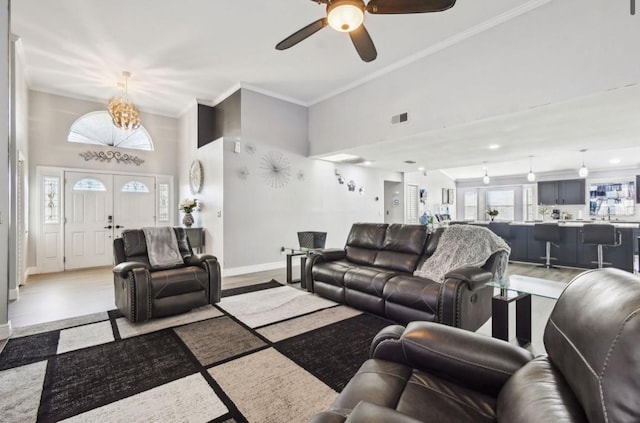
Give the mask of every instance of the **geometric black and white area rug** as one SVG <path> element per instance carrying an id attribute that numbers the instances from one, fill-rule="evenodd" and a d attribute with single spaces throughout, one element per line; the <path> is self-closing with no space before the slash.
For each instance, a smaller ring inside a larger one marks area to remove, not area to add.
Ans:
<path id="1" fill-rule="evenodd" d="M 368 349 L 373 336 L 391 322 L 273 281 L 262 284 L 225 291 L 221 303 L 178 315 L 133 325 L 115 311 L 17 329 L 0 354 L 0 420 L 11 422 L 171 422 L 176 421 L 211 422 L 305 422 L 313 415 L 326 409 L 368 356 Z"/>

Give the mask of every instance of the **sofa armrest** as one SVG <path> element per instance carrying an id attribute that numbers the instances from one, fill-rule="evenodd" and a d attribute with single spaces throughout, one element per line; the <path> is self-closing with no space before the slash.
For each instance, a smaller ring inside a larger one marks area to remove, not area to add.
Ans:
<path id="1" fill-rule="evenodd" d="M 472 290 L 483 287 L 488 282 L 492 280 L 492 273 L 480 267 L 463 267 L 447 272 L 445 275 L 445 279 L 453 279 L 465 282 L 469 289 Z"/>
<path id="2" fill-rule="evenodd" d="M 372 358 L 396 362 L 451 380 L 463 386 L 495 396 L 511 376 L 524 365 L 533 359 L 533 355 L 527 350 L 504 341 L 464 330 L 432 322 L 410 322 L 398 339 L 387 339 L 379 343 L 373 352 Z"/>
<path id="3" fill-rule="evenodd" d="M 305 267 L 302 287 L 306 289 L 310 292 L 314 292 L 314 284 L 312 270 L 314 265 L 322 262 L 339 260 L 347 256 L 345 249 L 331 248 L 329 249 L 318 249 L 309 251 L 307 258 Z"/>
<path id="4" fill-rule="evenodd" d="M 494 290 L 484 285 L 492 279 L 492 274 L 484 269 L 477 267 L 465 267 L 450 271 L 445 275 L 445 279 L 440 286 L 438 302 L 437 321 L 447 325 L 475 331 L 485 323 L 491 315 L 491 298 Z"/>
<path id="5" fill-rule="evenodd" d="M 208 254 L 192 254 L 192 255 L 184 258 L 184 263 L 187 265 L 197 266 L 201 266 L 204 261 L 208 259 L 218 260 L 215 256 Z"/>
<path id="6" fill-rule="evenodd" d="M 330 248 L 326 249 L 311 250 L 308 255 L 320 256 L 323 261 L 333 261 L 342 259 L 346 256 L 346 252 L 344 249 L 334 248 Z"/>
<path id="7" fill-rule="evenodd" d="M 123 278 L 127 278 L 127 273 L 135 269 L 145 269 L 150 270 L 149 266 L 143 263 L 139 262 L 130 261 L 128 262 L 123 262 L 117 265 L 112 269 L 113 273 Z"/>

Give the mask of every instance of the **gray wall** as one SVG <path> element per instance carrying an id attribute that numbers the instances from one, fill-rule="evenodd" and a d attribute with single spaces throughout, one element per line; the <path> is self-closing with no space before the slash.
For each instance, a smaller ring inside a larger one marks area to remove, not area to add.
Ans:
<path id="1" fill-rule="evenodd" d="M 309 122 L 310 154 L 317 155 L 342 150 L 346 148 L 386 141 L 395 141 L 427 132 L 560 101 L 638 82 L 637 67 L 631 51 L 635 51 L 639 28 L 637 18 L 629 17 L 624 26 L 606 19 L 608 14 L 629 12 L 611 2 L 600 2 L 600 7 L 586 7 L 576 0 L 552 2 L 501 24 L 394 71 L 310 107 Z M 404 125 L 390 125 L 390 116 L 405 111 L 410 111 L 411 121 Z M 550 13 L 568 18 L 551 20 L 544 28 L 539 28 L 539 13 Z M 537 35 L 528 39 L 521 36 L 523 29 Z"/>

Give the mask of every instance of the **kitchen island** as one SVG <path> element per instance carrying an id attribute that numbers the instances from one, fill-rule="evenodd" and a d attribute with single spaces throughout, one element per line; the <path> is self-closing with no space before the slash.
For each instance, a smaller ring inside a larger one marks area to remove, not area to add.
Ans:
<path id="1" fill-rule="evenodd" d="M 582 226 L 596 223 L 612 223 L 620 233 L 621 245 L 616 247 L 604 247 L 604 261 L 614 267 L 630 272 L 634 271 L 634 256 L 638 255 L 638 244 L 637 239 L 640 234 L 640 224 L 636 223 L 605 221 L 568 221 L 558 220 L 560 231 L 560 241 L 551 248 L 551 256 L 558 259 L 551 262 L 555 265 L 582 268 L 597 268 L 597 245 L 583 244 L 582 239 Z M 534 240 L 533 231 L 535 222 L 510 222 L 510 234 L 507 240 L 511 248 L 510 260 L 531 263 L 544 263 L 545 247 L 544 242 Z M 474 222 L 473 224 L 490 227 L 489 222 Z"/>

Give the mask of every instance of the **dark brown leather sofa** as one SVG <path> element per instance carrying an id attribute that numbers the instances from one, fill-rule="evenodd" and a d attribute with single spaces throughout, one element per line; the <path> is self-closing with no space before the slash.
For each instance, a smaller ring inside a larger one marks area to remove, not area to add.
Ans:
<path id="1" fill-rule="evenodd" d="M 144 321 L 150 318 L 178 314 L 208 304 L 214 304 L 220 301 L 221 293 L 220 266 L 215 256 L 203 254 L 197 255 L 193 254 L 186 232 L 183 228 L 174 228 L 179 249 L 185 264 L 162 270 L 153 270 L 149 262 L 144 232 L 140 229 L 123 231 L 122 238 L 115 239 L 113 245 L 116 265 L 113 269 L 116 307 L 132 322 Z"/>
<path id="2" fill-rule="evenodd" d="M 413 322 L 406 327 L 392 326 L 383 329 L 372 342 L 370 360 L 366 361 L 335 401 L 330 410 L 311 418 L 312 423 L 445 422 L 590 423 L 605 422 L 628 423 L 640 421 L 640 351 L 638 344 L 640 337 L 640 278 L 618 269 L 609 268 L 589 271 L 576 277 L 559 299 L 546 326 L 543 340 L 548 354 L 533 358 L 530 352 L 513 344 L 478 334 L 428 322 Z"/>
<path id="3" fill-rule="evenodd" d="M 352 226 L 344 249 L 328 249 L 311 251 L 305 269 L 305 284 L 307 289 L 319 295 L 355 308 L 383 316 L 400 323 L 405 323 L 416 320 L 437 322 L 474 331 L 487 321 L 491 314 L 491 299 L 493 290 L 484 286 L 497 273 L 504 272 L 508 258 L 507 253 L 497 253 L 490 257 L 482 268 L 470 268 L 454 269 L 447 274 L 443 284 L 425 278 L 413 276 L 413 272 L 424 260 L 436 251 L 442 228 L 428 235 L 425 226 L 421 225 L 357 223 Z"/>

